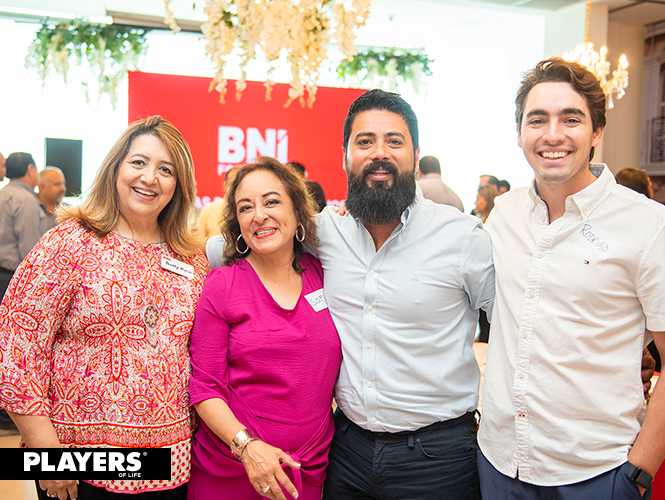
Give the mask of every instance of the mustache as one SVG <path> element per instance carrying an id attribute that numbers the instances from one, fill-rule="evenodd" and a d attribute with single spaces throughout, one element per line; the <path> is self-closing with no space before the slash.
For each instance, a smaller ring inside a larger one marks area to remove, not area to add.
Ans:
<path id="1" fill-rule="evenodd" d="M 362 180 L 365 180 L 367 176 L 372 174 L 380 170 L 384 170 L 390 174 L 392 174 L 395 178 L 399 175 L 399 171 L 396 165 L 390 162 L 382 161 L 374 161 L 363 168 L 361 175 Z"/>

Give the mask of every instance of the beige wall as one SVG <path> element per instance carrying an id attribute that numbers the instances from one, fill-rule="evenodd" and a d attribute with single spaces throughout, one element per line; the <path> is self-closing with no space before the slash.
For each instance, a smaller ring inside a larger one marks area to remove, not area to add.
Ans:
<path id="1" fill-rule="evenodd" d="M 615 107 L 607 112 L 607 125 L 603 139 L 602 161 L 608 164 L 611 170 L 615 173 L 624 168 L 639 168 L 641 122 L 642 96 L 643 83 L 642 79 L 644 44 L 644 27 L 625 26 L 614 23 L 609 23 L 608 32 L 608 60 L 611 64 L 611 69 L 615 71 L 620 53 L 625 53 L 629 62 L 629 85 L 626 90 L 626 95 L 620 100 L 614 100 Z"/>
<path id="2" fill-rule="evenodd" d="M 607 59 L 613 72 L 617 67 L 620 54 L 625 53 L 629 62 L 629 85 L 626 90 L 626 95 L 620 100 L 614 100 L 614 108 L 607 111 L 607 124 L 601 144 L 596 149 L 594 160 L 606 163 L 614 173 L 626 167 L 639 168 L 640 138 L 642 99 L 642 82 L 644 39 L 643 27 L 628 26 L 609 22 L 610 17 L 607 3 L 597 3 L 592 5 L 589 27 L 589 41 L 593 43 L 595 50 L 599 50 L 604 44 L 608 49 Z M 584 42 L 584 27 L 585 9 L 584 4 L 577 4 L 547 15 L 546 21 L 545 53 L 549 55 L 560 55 L 567 51 L 571 51 L 580 43 Z"/>

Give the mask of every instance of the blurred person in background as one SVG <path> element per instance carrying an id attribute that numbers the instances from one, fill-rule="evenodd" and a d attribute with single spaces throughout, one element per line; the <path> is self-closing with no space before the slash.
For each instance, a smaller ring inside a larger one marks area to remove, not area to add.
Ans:
<path id="1" fill-rule="evenodd" d="M 221 219 L 224 207 L 224 200 L 217 199 L 212 201 L 201 209 L 197 219 L 197 231 L 204 242 L 212 236 L 221 234 L 221 229 L 222 221 Z M 238 173 L 239 168 L 235 167 L 228 170 L 225 177 L 224 192 L 226 193 L 230 184 Z"/>
<path id="2" fill-rule="evenodd" d="M 494 199 L 500 194 L 494 184 L 490 184 L 483 187 L 479 188 L 474 209 L 473 214 L 480 218 L 484 224 L 487 219 L 494 206 Z M 489 338 L 490 326 L 486 312 L 482 308 L 479 312 L 479 335 L 476 341 L 488 343 Z"/>
<path id="3" fill-rule="evenodd" d="M 6 161 L 5 157 L 0 152 L 0 183 L 4 178 L 6 174 L 6 166 L 5 168 Z"/>
<path id="4" fill-rule="evenodd" d="M 503 194 L 509 191 L 510 191 L 511 187 L 510 183 L 507 180 L 503 179 L 504 180 L 499 180 L 499 182 L 497 186 L 499 193 L 499 194 Z"/>
<path id="5" fill-rule="evenodd" d="M 630 168 L 625 168 L 617 173 L 615 177 L 618 183 L 627 187 L 646 196 L 650 199 L 653 199 L 653 193 L 652 182 L 649 176 L 642 170 Z"/>
<path id="6" fill-rule="evenodd" d="M 441 169 L 439 160 L 433 156 L 424 156 L 419 161 L 418 180 L 418 184 L 422 190 L 424 198 L 432 200 L 436 203 L 454 206 L 463 213 L 464 209 L 461 199 L 455 192 L 442 181 L 441 174 Z"/>
<path id="7" fill-rule="evenodd" d="M 62 200 L 66 192 L 66 181 L 62 170 L 57 167 L 47 166 L 39 173 L 38 194 L 38 198 L 46 219 L 46 231 L 57 225 L 55 217 L 57 207 Z"/>
<path id="8" fill-rule="evenodd" d="M 625 168 L 617 173 L 615 177 L 618 183 L 627 187 L 646 196 L 650 199 L 653 199 L 653 193 L 652 182 L 649 176 L 642 170 L 630 168 Z M 647 345 L 648 352 L 654 359 L 654 365 L 655 371 L 660 372 L 661 370 L 661 359 L 657 349 L 653 341 Z"/>
<path id="9" fill-rule="evenodd" d="M 326 198 L 322 186 L 317 182 L 308 180 L 308 175 L 305 166 L 301 163 L 294 161 L 292 161 L 286 164 L 286 165 L 296 170 L 296 171 L 305 181 L 309 193 L 315 203 L 316 211 L 319 214 L 327 205 Z"/>
<path id="10" fill-rule="evenodd" d="M 475 204 L 474 214 L 484 222 L 485 222 L 494 206 L 494 200 L 499 194 L 497 188 L 492 185 L 479 188 Z"/>

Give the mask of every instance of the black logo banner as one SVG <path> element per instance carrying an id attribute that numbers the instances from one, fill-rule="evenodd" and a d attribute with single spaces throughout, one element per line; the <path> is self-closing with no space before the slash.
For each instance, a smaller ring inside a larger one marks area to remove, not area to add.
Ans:
<path id="1" fill-rule="evenodd" d="M 169 448 L 60 448 L 56 449 L 0 448 L 0 461 L 4 464 L 0 471 L 0 480 L 37 480 L 50 479 L 107 480 L 168 480 L 171 476 L 171 453 Z"/>

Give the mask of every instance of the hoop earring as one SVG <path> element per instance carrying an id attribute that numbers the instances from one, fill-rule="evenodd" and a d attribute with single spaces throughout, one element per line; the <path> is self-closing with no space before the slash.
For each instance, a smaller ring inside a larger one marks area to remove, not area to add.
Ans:
<path id="1" fill-rule="evenodd" d="M 247 253 L 249 249 L 249 246 L 248 246 L 245 241 L 246 247 L 247 248 L 243 251 L 240 251 L 238 244 L 241 238 L 242 238 L 242 234 L 239 234 L 238 238 L 237 239 L 235 247 L 237 252 L 240 254 L 244 254 L 243 255 Z"/>
<path id="2" fill-rule="evenodd" d="M 296 229 L 295 237 L 298 242 L 302 242 L 305 240 L 306 232 L 305 234 L 305 229 L 302 223 L 300 223 L 299 226 L 300 227 Z M 302 237 L 299 238 L 298 235 L 298 229 L 301 228 L 302 228 Z"/>

